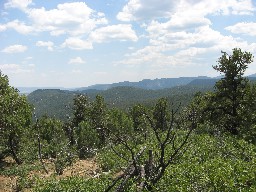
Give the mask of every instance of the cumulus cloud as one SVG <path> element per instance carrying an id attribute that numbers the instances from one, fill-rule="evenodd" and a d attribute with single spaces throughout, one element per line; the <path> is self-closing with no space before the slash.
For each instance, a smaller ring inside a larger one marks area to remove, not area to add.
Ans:
<path id="1" fill-rule="evenodd" d="M 39 9 L 31 9 L 27 12 L 28 16 L 33 22 L 38 31 L 49 31 L 51 35 L 57 36 L 66 33 L 74 36 L 88 33 L 94 29 L 98 25 L 107 24 L 107 20 L 103 13 L 98 13 L 89 7 L 83 2 L 74 2 L 71 3 L 58 4 L 56 9 L 47 10 L 43 7 Z"/>
<path id="2" fill-rule="evenodd" d="M 108 41 L 112 39 L 116 40 L 120 40 L 124 41 L 126 40 L 137 41 L 138 39 L 138 38 L 134 30 L 133 30 L 131 25 L 125 24 L 121 24 L 117 25 L 113 25 L 96 29 L 96 30 L 91 33 L 90 38 L 93 42 L 102 43 L 100 42 Z"/>
<path id="3" fill-rule="evenodd" d="M 8 2 L 4 4 L 4 7 L 7 8 L 17 8 L 22 10 L 26 10 L 28 6 L 32 4 L 32 0 L 8 0 Z"/>
<path id="4" fill-rule="evenodd" d="M 68 63 L 71 64 L 82 64 L 86 62 L 80 57 L 74 57 L 76 58 L 71 58 Z"/>
<path id="5" fill-rule="evenodd" d="M 253 0 L 233 0 L 233 2 L 230 2 L 234 4 L 232 5 L 231 6 L 232 9 L 231 14 L 238 15 L 253 15 L 253 13 L 255 10 L 254 6 L 253 5 Z"/>
<path id="6" fill-rule="evenodd" d="M 24 52 L 28 49 L 27 48 L 26 46 L 17 44 L 18 45 L 12 45 L 7 47 L 2 50 L 2 52 L 7 53 L 15 53 Z"/>
<path id="7" fill-rule="evenodd" d="M 54 51 L 53 50 L 54 43 L 50 41 L 37 41 L 36 44 L 36 46 L 41 47 L 48 47 L 46 48 L 50 51 Z"/>
<path id="8" fill-rule="evenodd" d="M 157 34 L 157 30 L 149 30 L 150 44 L 147 46 L 132 53 L 126 55 L 126 58 L 119 63 L 124 64 L 134 65 L 143 64 L 149 64 L 153 66 L 176 65 L 182 65 L 186 64 L 189 65 L 202 63 L 205 59 L 205 63 L 209 63 L 209 54 L 212 58 L 212 65 L 216 60 L 215 55 L 219 54 L 220 50 L 227 51 L 234 47 L 239 47 L 250 52 L 254 53 L 256 49 L 256 43 L 249 43 L 238 38 L 237 39 L 231 36 L 226 36 L 221 34 L 221 33 L 210 28 L 210 26 L 202 26 L 197 28 L 193 32 L 179 31 L 174 31 L 162 29 Z"/>
<path id="9" fill-rule="evenodd" d="M 4 31 L 8 29 L 13 29 L 19 33 L 22 34 L 28 34 L 32 32 L 34 31 L 32 30 L 34 30 L 32 26 L 29 26 L 24 23 L 25 22 L 21 22 L 18 20 L 14 20 L 12 21 L 2 25 L 0 25 L 0 31 Z"/>
<path id="10" fill-rule="evenodd" d="M 241 34 L 253 36 L 256 36 L 256 23 L 254 22 L 240 22 L 242 23 L 238 23 L 232 26 L 229 26 L 225 28 L 227 30 L 235 34 Z"/>
<path id="11" fill-rule="evenodd" d="M 239 47 L 254 52 L 255 48 L 256 48 L 255 43 L 249 43 L 241 39 L 223 35 L 218 31 L 212 29 L 211 26 L 212 23 L 208 16 L 227 15 L 246 15 L 253 14 L 255 9 L 251 0 L 234 0 L 224 1 L 218 0 L 214 1 L 202 0 L 197 1 L 193 0 L 181 0 L 175 1 L 175 4 L 169 3 L 170 7 L 166 6 L 162 15 L 158 15 L 158 18 L 165 18 L 163 19 L 158 19 L 154 12 L 160 9 L 158 6 L 159 1 L 151 1 L 152 10 L 148 9 L 147 1 L 141 0 L 129 0 L 125 7 L 123 9 L 117 16 L 117 18 L 123 21 L 137 21 L 153 19 L 151 22 L 145 22 L 140 26 L 146 30 L 149 43 L 147 46 L 127 55 L 120 63 L 133 65 L 144 64 L 155 66 L 171 65 L 194 64 L 202 63 L 206 55 L 214 55 L 221 50 L 228 51 L 232 47 Z M 250 34 L 250 35 L 254 35 L 254 26 L 251 22 L 250 28 L 248 24 L 244 25 L 244 29 L 236 30 L 242 25 L 226 27 L 227 30 Z M 153 14 L 144 14 L 145 18 L 139 15 L 144 12 L 151 11 Z"/>
<path id="12" fill-rule="evenodd" d="M 88 41 L 86 41 L 76 37 L 70 37 L 69 39 L 68 37 L 62 45 L 63 48 L 67 47 L 71 49 L 79 50 L 88 49 L 92 49 L 93 47 L 92 48 L 92 43 Z"/>
<path id="13" fill-rule="evenodd" d="M 204 16 L 210 14 L 220 14 L 227 15 L 231 14 L 238 15 L 248 15 L 253 13 L 254 9 L 253 4 L 251 0 L 231 0 L 227 1 L 219 0 L 212 1 L 206 0 L 200 0 L 196 1 L 192 0 L 180 0 L 174 1 L 166 0 L 162 0 L 161 3 L 157 0 L 129 0 L 127 4 L 123 7 L 122 11 L 117 14 L 117 18 L 122 21 L 127 21 L 150 20 L 158 18 L 168 18 L 172 17 L 176 13 L 182 13 L 181 16 L 184 14 L 187 15 L 192 15 L 194 14 Z"/>
<path id="14" fill-rule="evenodd" d="M 32 0 L 10 0 L 5 4 L 5 8 L 17 8 L 22 10 L 27 16 L 29 20 L 29 25 L 25 23 L 18 20 L 14 20 L 9 22 L 5 24 L 0 24 L 0 31 L 4 31 L 8 29 L 13 29 L 22 34 L 28 34 L 34 32 L 49 32 L 53 36 L 57 36 L 61 35 L 66 34 L 73 36 L 83 35 L 89 33 L 99 25 L 104 25 L 108 23 L 104 13 L 96 11 L 87 6 L 87 4 L 83 2 L 74 2 L 68 3 L 58 4 L 56 8 L 48 10 L 44 7 L 38 8 L 33 8 L 28 6 L 32 4 Z"/>
<path id="15" fill-rule="evenodd" d="M 117 14 L 117 19 L 121 20 L 122 21 L 128 21 L 137 20 L 152 19 L 162 17 L 169 17 L 176 6 L 178 1 L 162 0 L 160 3 L 159 0 L 129 0 L 129 2 L 123 7 L 122 11 Z"/>

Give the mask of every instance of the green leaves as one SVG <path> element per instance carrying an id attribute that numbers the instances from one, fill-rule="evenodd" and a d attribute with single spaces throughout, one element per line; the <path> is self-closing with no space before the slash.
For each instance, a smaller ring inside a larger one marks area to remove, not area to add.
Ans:
<path id="1" fill-rule="evenodd" d="M 228 132 L 234 135 L 244 136 L 245 132 L 249 134 L 248 132 L 255 123 L 254 117 L 256 104 L 252 101 L 256 99 L 255 90 L 252 89 L 252 86 L 247 78 L 243 76 L 249 64 L 253 61 L 253 57 L 251 53 L 247 52 L 243 52 L 239 49 L 235 48 L 230 56 L 226 52 L 222 52 L 223 54 L 219 59 L 217 65 L 212 67 L 218 71 L 225 76 L 215 84 L 215 91 L 212 93 L 197 97 L 194 101 L 194 103 L 199 101 L 200 110 L 202 114 L 202 120 L 209 123 L 216 128 L 221 132 Z"/>
<path id="2" fill-rule="evenodd" d="M 0 152 L 1 153 L 4 151 L 9 151 L 9 155 L 10 153 L 18 164 L 22 162 L 18 156 L 20 141 L 26 131 L 24 130 L 28 129 L 31 121 L 31 107 L 27 101 L 25 96 L 19 95 L 18 90 L 10 86 L 9 87 L 9 82 L 7 77 L 0 72 L 0 138 L 0 145 L 5 147 L 3 147 Z"/>

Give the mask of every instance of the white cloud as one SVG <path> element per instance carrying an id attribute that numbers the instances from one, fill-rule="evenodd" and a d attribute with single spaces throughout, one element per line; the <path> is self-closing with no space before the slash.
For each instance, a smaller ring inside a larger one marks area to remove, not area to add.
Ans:
<path id="1" fill-rule="evenodd" d="M 132 28 L 132 25 L 126 24 L 121 24 L 117 25 L 113 25 L 99 28 L 91 32 L 87 40 L 84 40 L 78 37 L 71 37 L 67 38 L 63 44 L 60 46 L 63 48 L 67 47 L 71 49 L 79 50 L 88 49 L 92 49 L 93 47 L 92 43 L 93 44 L 94 42 L 99 43 L 115 40 L 128 41 L 128 40 L 132 41 L 136 41 L 139 39 L 138 38 L 135 32 Z"/>
<path id="2" fill-rule="evenodd" d="M 1 70 L 15 70 L 19 68 L 19 65 L 15 64 L 1 64 L 0 67 L 1 65 Z"/>
<path id="3" fill-rule="evenodd" d="M 234 14 L 252 13 L 253 9 L 254 11 L 253 5 L 248 2 L 251 2 L 247 0 L 237 1 L 238 0 L 220 1 L 219 0 L 213 1 L 204 0 L 198 1 L 180 0 L 180 2 L 176 9 L 170 17 L 168 21 L 160 24 L 158 26 L 166 30 L 170 30 L 189 29 L 202 26 L 211 25 L 211 21 L 207 18 L 206 17 L 210 15 L 216 15 L 221 14 L 225 15 Z M 243 6 L 242 7 L 241 10 L 236 12 L 232 11 L 239 5 Z"/>
<path id="4" fill-rule="evenodd" d="M 187 16 L 205 16 L 209 14 L 222 14 L 227 15 L 231 14 L 238 15 L 248 15 L 254 13 L 255 9 L 251 0 L 225 0 L 227 1 L 219 0 L 212 1 L 206 0 L 197 0 L 199 1 L 191 0 L 180 0 L 174 1 L 166 0 L 162 0 L 161 3 L 157 0 L 129 0 L 127 4 L 123 7 L 122 11 L 118 13 L 117 18 L 122 21 L 145 20 L 150 20 L 158 18 L 171 18 L 174 14 L 184 17 L 184 16 L 189 19 Z M 195 19 L 192 17 L 191 20 Z"/>
<path id="5" fill-rule="evenodd" d="M 76 35 L 87 34 L 91 31 L 98 25 L 107 24 L 107 20 L 104 15 L 105 14 L 98 13 L 92 9 L 87 6 L 84 2 L 74 2 L 71 3 L 58 4 L 56 9 L 47 10 L 43 7 L 39 9 L 30 9 L 27 13 L 29 18 L 33 21 L 34 25 L 38 31 L 49 31 L 51 35 L 57 36 L 65 33 L 76 36 Z"/>
<path id="6" fill-rule="evenodd" d="M 162 0 L 160 3 L 159 0 L 129 0 L 129 2 L 123 7 L 122 11 L 118 13 L 117 18 L 118 19 L 122 21 L 142 20 L 152 19 L 162 17 L 169 17 L 174 8 L 175 8 L 178 1 Z"/>
<path id="7" fill-rule="evenodd" d="M 235 0 L 236 1 L 232 2 L 234 4 L 230 7 L 232 7 L 232 14 L 237 15 L 253 15 L 253 13 L 255 10 L 255 8 L 253 6 L 253 0 L 239 0 L 241 1 Z"/>
<path id="8" fill-rule="evenodd" d="M 2 25 L 0 25 L 0 31 L 4 31 L 8 29 L 13 29 L 19 33 L 22 34 L 28 34 L 32 32 L 34 30 L 32 26 L 29 26 L 24 23 L 25 22 L 21 22 L 18 20 L 14 20 L 12 21 Z"/>
<path id="9" fill-rule="evenodd" d="M 26 34 L 42 32 L 49 32 L 53 36 L 57 36 L 61 35 L 66 34 L 73 36 L 88 34 L 94 29 L 98 26 L 107 24 L 108 22 L 106 18 L 104 13 L 95 11 L 89 7 L 83 2 L 78 2 L 58 4 L 56 8 L 54 9 L 47 10 L 43 7 L 39 8 L 32 8 L 28 6 L 32 4 L 32 0 L 10 0 L 5 4 L 5 8 L 18 8 L 22 10 L 27 16 L 29 20 L 27 21 L 30 25 L 27 24 L 18 20 L 16 20 L 0 25 L 0 32 L 9 29 L 13 29 L 22 34 Z"/>
<path id="10" fill-rule="evenodd" d="M 36 44 L 36 46 L 41 47 L 48 47 L 46 48 L 50 51 L 54 51 L 53 50 L 54 43 L 50 41 L 45 41 L 47 42 L 43 41 L 37 41 Z"/>
<path id="11" fill-rule="evenodd" d="M 22 66 L 15 64 L 0 64 L 0 68 L 4 73 L 9 74 L 15 74 L 24 73 L 28 73 L 32 71 L 31 69 L 24 69 L 20 67 Z"/>
<path id="12" fill-rule="evenodd" d="M 17 45 L 19 44 L 15 45 L 12 45 L 7 47 L 2 50 L 2 52 L 7 53 L 14 53 L 25 52 L 27 49 L 27 47 L 23 45 Z"/>
<path id="13" fill-rule="evenodd" d="M 126 40 L 137 41 L 138 39 L 138 38 L 134 30 L 133 30 L 131 25 L 125 24 L 120 24 L 118 25 L 113 25 L 97 29 L 91 33 L 90 38 L 93 41 L 99 43 L 106 41 L 108 41 L 112 39 L 125 41 Z"/>
<path id="14" fill-rule="evenodd" d="M 80 57 L 74 57 L 76 58 L 71 58 L 68 63 L 71 64 L 82 64 L 86 62 Z"/>
<path id="15" fill-rule="evenodd" d="M 230 36 L 223 35 L 218 31 L 211 29 L 211 22 L 207 17 L 208 15 L 225 14 L 223 15 L 234 14 L 249 14 L 254 10 L 253 6 L 248 0 L 236 1 L 238 0 L 220 1 L 219 0 L 213 1 L 199 0 L 201 1 L 185 0 L 181 0 L 169 19 L 163 22 L 154 20 L 148 24 L 144 24 L 143 26 L 148 33 L 149 42 L 148 46 L 129 55 L 121 63 L 131 64 L 140 63 L 140 64 L 147 63 L 162 65 L 164 64 L 171 65 L 186 63 L 186 64 L 201 63 L 200 58 L 208 58 L 208 55 L 214 55 L 221 50 L 227 51 L 235 47 L 239 47 L 254 50 L 256 46 L 252 43 L 250 44 L 238 38 L 237 39 Z M 240 11 L 233 12 L 238 5 L 242 5 Z"/>
<path id="16" fill-rule="evenodd" d="M 93 47 L 92 48 L 92 43 L 88 41 L 86 41 L 76 37 L 71 37 L 67 39 L 66 39 L 64 43 L 62 45 L 63 48 L 67 47 L 71 49 L 79 50 L 88 49 L 92 49 Z"/>
<path id="17" fill-rule="evenodd" d="M 235 34 L 241 34 L 253 36 L 256 36 L 256 24 L 255 22 L 251 22 L 245 23 L 247 22 L 240 22 L 242 23 L 238 23 L 232 26 L 229 26 L 225 28 L 227 30 Z"/>
<path id="18" fill-rule="evenodd" d="M 32 32 L 33 31 L 33 27 L 31 26 L 29 26 L 24 23 L 17 20 L 13 20 L 15 21 L 8 22 L 6 25 L 7 28 L 12 28 L 18 32 L 19 33 L 24 34 L 28 34 Z"/>
<path id="19" fill-rule="evenodd" d="M 153 23 L 156 26 L 151 26 L 147 29 L 149 33 L 150 43 L 149 45 L 130 54 L 127 54 L 125 59 L 119 62 L 122 64 L 127 64 L 132 65 L 145 64 L 158 67 L 161 66 L 187 65 L 191 65 L 195 64 L 199 65 L 201 63 L 208 65 L 214 64 L 216 60 L 215 56 L 219 54 L 221 50 L 225 51 L 229 51 L 235 47 L 239 47 L 250 52 L 255 53 L 256 47 L 256 43 L 249 43 L 240 39 L 233 38 L 232 36 L 227 36 L 223 35 L 219 32 L 212 29 L 208 26 L 203 26 L 195 28 L 193 32 L 180 31 L 176 31 L 168 30 L 160 25 Z M 155 29 L 159 28 L 159 30 Z"/>
<path id="20" fill-rule="evenodd" d="M 0 32 L 5 31 L 7 28 L 5 25 L 0 25 Z"/>
<path id="21" fill-rule="evenodd" d="M 28 6 L 32 4 L 32 0 L 8 0 L 8 2 L 4 4 L 5 8 L 17 8 L 23 10 L 25 10 Z"/>

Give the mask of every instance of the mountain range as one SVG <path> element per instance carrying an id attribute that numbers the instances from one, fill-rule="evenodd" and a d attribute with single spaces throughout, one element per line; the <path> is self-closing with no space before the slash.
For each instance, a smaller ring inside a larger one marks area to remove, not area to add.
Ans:
<path id="1" fill-rule="evenodd" d="M 170 88 L 177 86 L 181 86 L 190 84 L 193 85 L 205 84 L 214 85 L 217 80 L 221 78 L 221 76 L 217 77 L 213 77 L 213 78 L 205 76 L 200 76 L 196 77 L 188 77 L 170 78 L 150 79 L 146 79 L 136 82 L 131 82 L 127 81 L 109 84 L 97 84 L 86 87 L 75 88 L 53 87 L 17 87 L 21 94 L 28 94 L 38 89 L 56 89 L 72 91 L 97 90 L 107 90 L 111 88 L 118 87 L 132 87 L 150 90 L 156 90 Z M 256 80 L 256 72 L 255 74 L 249 75 L 248 78 L 252 80 Z"/>
<path id="2" fill-rule="evenodd" d="M 28 94 L 38 89 L 56 89 L 74 91 L 95 90 L 107 90 L 111 88 L 118 87 L 127 87 L 125 86 L 132 87 L 145 89 L 152 90 L 156 90 L 175 87 L 176 86 L 186 85 L 192 82 L 192 81 L 200 79 L 200 80 L 211 79 L 215 82 L 216 78 L 212 78 L 205 76 L 199 76 L 197 77 L 189 77 L 169 78 L 163 78 L 151 80 L 152 79 L 145 79 L 141 81 L 137 82 L 131 82 L 127 81 L 109 84 L 99 84 L 93 85 L 86 87 L 74 88 L 54 87 L 17 87 L 18 90 L 23 94 Z"/>
<path id="3" fill-rule="evenodd" d="M 169 102 L 183 106 L 186 106 L 197 92 L 205 92 L 213 90 L 215 84 L 221 77 L 217 78 L 201 77 L 181 77 L 179 78 L 170 78 L 150 80 L 144 80 L 137 82 L 129 82 L 127 81 L 118 83 L 95 85 L 87 87 L 67 90 L 63 88 L 47 89 L 38 89 L 27 95 L 28 100 L 34 107 L 36 116 L 40 117 L 46 114 L 49 116 L 64 120 L 68 117 L 72 116 L 73 100 L 77 94 L 86 94 L 91 101 L 95 99 L 96 95 L 100 95 L 104 97 L 105 101 L 109 107 L 121 108 L 126 110 L 135 104 L 143 104 L 151 107 L 160 98 L 167 98 Z M 256 80 L 256 77 L 249 77 L 250 80 Z"/>

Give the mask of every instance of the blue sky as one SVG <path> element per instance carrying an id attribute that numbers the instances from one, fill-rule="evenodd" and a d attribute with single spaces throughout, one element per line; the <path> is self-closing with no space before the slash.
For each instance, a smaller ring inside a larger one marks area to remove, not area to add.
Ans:
<path id="1" fill-rule="evenodd" d="M 234 47 L 238 47 L 245 51 L 250 51 L 256 58 L 256 0 L 174 0 L 83 0 L 1 0 L 0 5 L 0 71 L 9 76 L 10 84 L 17 87 L 28 87 L 32 86 L 43 87 L 80 87 L 102 83 L 110 83 L 124 81 L 138 81 L 144 79 L 167 78 L 185 76 L 197 76 L 201 75 L 214 76 L 220 75 L 211 68 L 221 55 L 221 50 L 230 53 Z M 256 61 L 247 69 L 247 74 L 256 73 Z"/>

